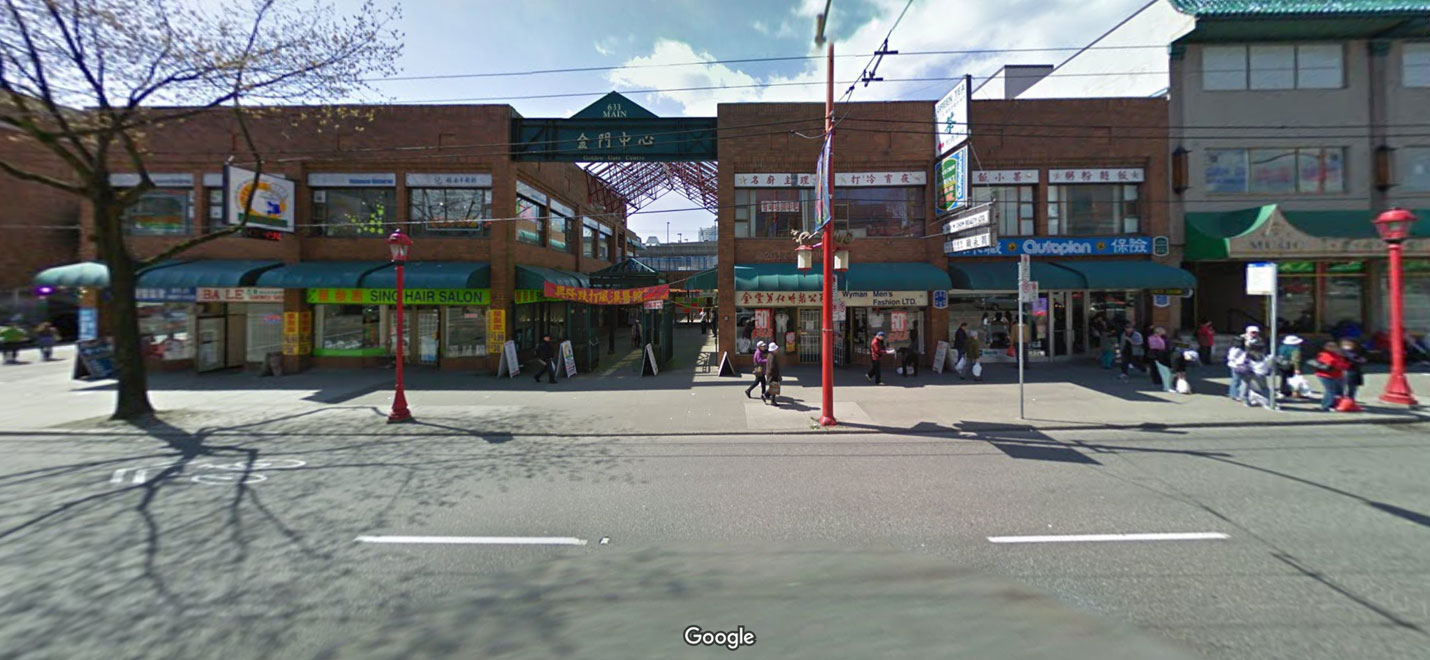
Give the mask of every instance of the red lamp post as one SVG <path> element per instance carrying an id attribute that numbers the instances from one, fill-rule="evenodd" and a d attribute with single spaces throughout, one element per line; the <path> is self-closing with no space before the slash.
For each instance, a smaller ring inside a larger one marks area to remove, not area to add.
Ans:
<path id="1" fill-rule="evenodd" d="M 1400 208 L 1393 208 L 1379 215 L 1373 222 L 1380 236 L 1387 243 L 1389 254 L 1389 286 L 1391 298 L 1391 323 L 1390 336 L 1392 368 L 1390 377 L 1380 399 L 1387 403 L 1407 405 L 1418 405 L 1404 373 L 1403 316 L 1402 243 L 1409 236 L 1411 226 L 1418 218 L 1410 211 Z"/>
<path id="2" fill-rule="evenodd" d="M 387 240 L 392 262 L 396 265 L 396 296 L 397 302 L 395 350 L 396 360 L 396 372 L 395 393 L 392 408 L 388 418 L 388 423 L 396 423 L 412 421 L 412 416 L 405 397 L 404 380 L 404 360 L 403 351 L 404 337 L 404 273 L 408 252 L 413 242 L 410 237 L 402 233 L 399 227 Z"/>

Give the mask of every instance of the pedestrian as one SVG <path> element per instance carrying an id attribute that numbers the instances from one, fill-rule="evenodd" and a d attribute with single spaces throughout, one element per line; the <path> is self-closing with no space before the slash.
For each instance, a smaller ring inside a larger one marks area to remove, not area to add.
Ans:
<path id="1" fill-rule="evenodd" d="M 1230 383 L 1228 393 L 1228 397 L 1237 402 L 1243 401 L 1245 397 L 1244 391 L 1246 378 L 1250 371 L 1250 366 L 1247 360 L 1247 355 L 1244 346 L 1237 344 L 1233 344 L 1228 348 L 1226 362 L 1230 375 Z"/>
<path id="2" fill-rule="evenodd" d="M 534 380 L 539 383 L 543 375 L 548 375 L 550 384 L 555 384 L 557 369 L 555 357 L 557 353 L 553 342 L 549 334 L 543 334 L 541 339 L 536 348 L 536 356 L 542 363 L 541 370 L 537 372 Z"/>
<path id="3" fill-rule="evenodd" d="M 53 350 L 58 338 L 58 332 L 50 322 L 44 322 L 39 325 L 35 332 L 35 339 L 40 351 L 43 361 L 52 361 Z"/>
<path id="4" fill-rule="evenodd" d="M 1248 407 L 1263 405 L 1270 407 L 1271 399 L 1274 395 L 1268 384 L 1268 378 L 1273 371 L 1274 357 L 1269 354 L 1266 342 L 1261 336 L 1259 326 L 1248 325 L 1242 339 L 1245 355 L 1244 362 L 1245 368 L 1242 374 L 1244 394 L 1242 401 Z"/>
<path id="5" fill-rule="evenodd" d="M 919 356 L 912 348 L 901 348 L 897 350 L 899 367 L 898 372 L 901 376 L 908 377 L 917 375 L 918 362 Z"/>
<path id="6" fill-rule="evenodd" d="M 708 310 L 702 309 L 699 314 L 700 331 L 702 336 L 709 334 L 709 319 Z"/>
<path id="7" fill-rule="evenodd" d="M 960 380 L 965 380 L 965 370 L 972 372 L 975 381 L 981 381 L 982 368 L 980 362 L 982 349 L 977 330 L 969 330 L 965 346 L 965 353 L 956 366 Z"/>
<path id="8" fill-rule="evenodd" d="M 1303 339 L 1296 335 L 1288 335 L 1282 341 L 1281 346 L 1277 348 L 1276 361 L 1276 367 L 1280 377 L 1279 392 L 1280 396 L 1288 398 L 1300 398 L 1304 396 L 1299 385 L 1305 381 L 1301 372 Z"/>
<path id="9" fill-rule="evenodd" d="M 1336 342 L 1328 341 L 1323 344 L 1321 352 L 1308 365 L 1314 369 L 1323 391 L 1320 410 L 1324 412 L 1333 410 L 1337 400 L 1341 394 L 1344 382 L 1346 369 L 1350 368 L 1350 363 L 1341 352 Z"/>
<path id="10" fill-rule="evenodd" d="M 1173 383 L 1164 383 L 1159 365 L 1165 366 L 1168 353 L 1168 345 L 1165 328 L 1155 327 L 1147 340 L 1147 353 L 1150 379 L 1153 385 L 1160 388 L 1170 388 Z"/>
<path id="11" fill-rule="evenodd" d="M 958 327 L 955 333 L 953 347 L 955 351 L 954 361 L 956 365 L 963 356 L 968 336 L 968 322 L 961 322 Z"/>
<path id="12" fill-rule="evenodd" d="M 642 344 L 642 329 L 640 320 L 636 319 L 632 326 L 632 348 L 640 348 Z"/>
<path id="13" fill-rule="evenodd" d="M 879 331 L 871 341 L 870 348 L 871 368 L 866 374 L 866 379 L 871 381 L 878 385 L 882 385 L 882 357 L 886 354 L 890 354 L 895 352 L 887 347 L 884 331 Z"/>
<path id="14" fill-rule="evenodd" d="M 29 335 L 21 324 L 19 319 L 8 325 L 0 326 L 0 353 L 3 353 L 5 364 L 18 364 L 19 351 L 23 344 L 29 339 Z"/>
<path id="15" fill-rule="evenodd" d="M 1170 369 L 1173 375 L 1172 381 L 1167 387 L 1168 391 L 1180 394 L 1191 394 L 1191 390 L 1187 375 L 1187 371 L 1190 364 L 1194 364 L 1200 362 L 1200 352 L 1191 349 L 1173 351 L 1171 359 Z"/>
<path id="16" fill-rule="evenodd" d="M 778 407 L 777 399 L 780 394 L 782 380 L 777 345 L 772 343 L 767 346 L 766 365 L 766 375 L 767 387 L 761 398 L 773 406 Z"/>
<path id="17" fill-rule="evenodd" d="M 1129 322 L 1123 329 L 1118 341 L 1118 354 L 1120 370 L 1120 379 L 1126 381 L 1129 376 L 1129 371 L 1133 363 L 1133 355 L 1135 348 L 1143 343 L 1142 337 Z"/>
<path id="18" fill-rule="evenodd" d="M 718 308 L 712 308 L 710 311 L 710 323 L 712 336 L 718 338 L 719 326 L 719 315 Z"/>
<path id="19" fill-rule="evenodd" d="M 1212 357 L 1214 349 L 1215 337 L 1215 330 L 1210 320 L 1203 319 L 1196 332 L 1198 344 L 1198 350 L 1201 364 L 1208 366 L 1212 364 Z"/>
<path id="20" fill-rule="evenodd" d="M 752 398 L 751 393 L 756 387 L 760 388 L 762 401 L 766 395 L 766 389 L 767 382 L 765 372 L 767 360 L 766 353 L 766 343 L 763 339 L 756 343 L 755 351 L 752 356 L 754 370 L 755 382 L 749 387 L 745 391 L 747 398 Z"/>
<path id="21" fill-rule="evenodd" d="M 1350 401 L 1355 401 L 1358 390 L 1364 383 L 1363 367 L 1367 360 L 1357 340 L 1347 338 L 1340 340 L 1340 350 L 1348 362 L 1348 366 L 1345 371 L 1345 383 L 1344 394 Z"/>

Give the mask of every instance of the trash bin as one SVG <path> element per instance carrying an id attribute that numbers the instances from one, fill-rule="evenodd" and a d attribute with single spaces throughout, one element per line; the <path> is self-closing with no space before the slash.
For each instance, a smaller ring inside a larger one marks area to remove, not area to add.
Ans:
<path id="1" fill-rule="evenodd" d="M 283 371 L 282 352 L 269 352 L 266 355 L 261 376 L 283 376 Z"/>

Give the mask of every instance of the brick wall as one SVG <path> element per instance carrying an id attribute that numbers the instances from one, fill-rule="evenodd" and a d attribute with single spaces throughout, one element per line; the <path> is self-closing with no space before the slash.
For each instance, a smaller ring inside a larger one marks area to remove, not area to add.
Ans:
<path id="1" fill-rule="evenodd" d="M 75 262 L 79 243 L 78 222 L 80 206 L 78 197 L 51 187 L 0 174 L 0 198 L 5 201 L 0 207 L 0 231 L 5 237 L 0 253 L 0 290 L 29 288 L 36 273 L 47 268 Z M 51 152 L 37 145 L 13 130 L 0 128 L 0 147 L 4 152 L 0 158 L 33 172 L 69 179 L 69 172 Z"/>

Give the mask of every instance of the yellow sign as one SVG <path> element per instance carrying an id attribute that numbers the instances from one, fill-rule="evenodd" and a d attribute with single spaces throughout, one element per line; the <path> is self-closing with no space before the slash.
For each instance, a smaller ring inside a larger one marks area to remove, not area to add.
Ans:
<path id="1" fill-rule="evenodd" d="M 489 309 L 487 317 L 487 351 L 489 355 L 498 355 L 503 349 L 506 339 L 506 309 Z"/>

